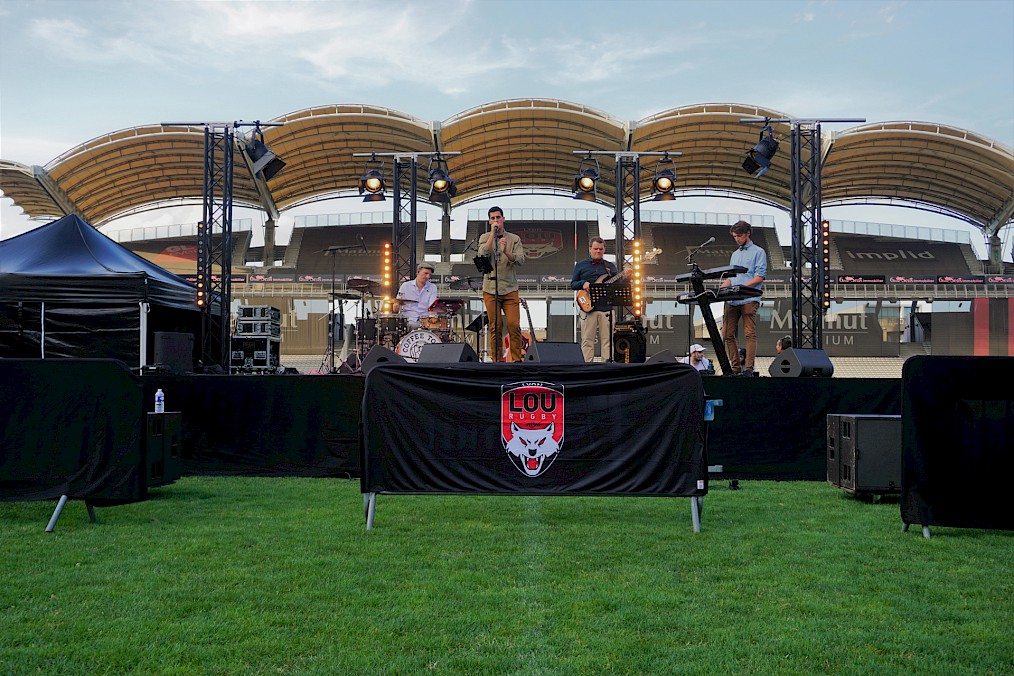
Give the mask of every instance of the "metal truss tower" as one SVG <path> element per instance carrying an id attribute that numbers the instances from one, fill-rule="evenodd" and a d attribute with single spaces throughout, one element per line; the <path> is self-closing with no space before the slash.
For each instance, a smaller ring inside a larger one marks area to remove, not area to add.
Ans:
<path id="1" fill-rule="evenodd" d="M 414 156 L 396 156 L 394 160 L 394 179 L 393 194 L 394 206 L 392 240 L 392 270 L 395 276 L 392 291 L 397 290 L 402 281 L 414 277 L 417 264 L 417 218 L 418 158 Z"/>
<path id="2" fill-rule="evenodd" d="M 201 354 L 205 365 L 218 364 L 228 372 L 230 364 L 230 342 L 233 190 L 234 130 L 231 125 L 205 126 L 204 161 L 203 217 L 198 229 L 198 254 L 197 268 L 198 284 L 203 283 L 206 290 L 204 303 L 201 307 L 202 319 Z"/>
<path id="3" fill-rule="evenodd" d="M 791 280 L 792 310 L 792 340 L 795 347 L 810 349 L 822 349 L 822 336 L 824 308 L 820 292 L 828 273 L 827 266 L 821 264 L 820 254 L 821 192 L 821 171 L 822 157 L 820 124 L 794 121 L 791 130 L 791 261 L 792 265 Z"/>
<path id="4" fill-rule="evenodd" d="M 616 254 L 617 268 L 621 270 L 634 265 L 634 251 L 632 243 L 640 240 L 641 234 L 640 199 L 640 160 L 638 154 L 618 154 L 616 158 L 615 179 L 615 187 L 616 193 L 614 222 L 616 229 Z M 634 308 L 625 306 L 618 311 L 618 321 L 640 319 L 639 313 L 635 313 Z"/>

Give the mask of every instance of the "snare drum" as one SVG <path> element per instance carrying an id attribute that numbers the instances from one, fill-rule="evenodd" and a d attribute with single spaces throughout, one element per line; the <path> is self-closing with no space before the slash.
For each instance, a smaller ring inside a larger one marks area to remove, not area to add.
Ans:
<path id="1" fill-rule="evenodd" d="M 437 344 L 442 342 L 438 335 L 426 330 L 419 329 L 409 333 L 403 337 L 397 346 L 396 352 L 410 362 L 415 362 L 418 358 L 424 345 L 431 344 Z"/>
<path id="2" fill-rule="evenodd" d="M 450 317 L 446 315 L 436 314 L 424 315 L 419 317 L 419 323 L 421 328 L 433 331 L 443 331 L 445 332 L 450 330 Z"/>

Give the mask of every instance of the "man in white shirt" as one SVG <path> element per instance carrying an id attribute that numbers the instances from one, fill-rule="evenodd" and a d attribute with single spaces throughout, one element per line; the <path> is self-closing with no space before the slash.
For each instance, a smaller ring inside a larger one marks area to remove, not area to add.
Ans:
<path id="1" fill-rule="evenodd" d="M 682 359 L 682 363 L 689 364 L 699 371 L 708 371 L 712 370 L 711 364 L 710 360 L 704 358 L 703 353 L 705 350 L 704 346 L 697 344 L 692 344 L 689 349 L 689 356 Z"/>
<path id="2" fill-rule="evenodd" d="M 437 301 L 437 287 L 429 280 L 435 269 L 432 263 L 424 261 L 417 266 L 417 277 L 413 280 L 407 280 L 401 285 L 397 294 L 397 298 L 412 301 L 401 305 L 400 311 L 409 323 L 410 328 L 414 329 L 419 328 L 419 318 L 428 314 L 430 307 Z"/>

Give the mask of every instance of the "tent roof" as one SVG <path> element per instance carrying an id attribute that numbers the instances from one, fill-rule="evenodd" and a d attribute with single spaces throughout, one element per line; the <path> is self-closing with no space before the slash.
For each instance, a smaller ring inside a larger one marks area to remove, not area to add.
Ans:
<path id="1" fill-rule="evenodd" d="M 137 302 L 144 300 L 155 304 L 196 310 L 193 304 L 194 289 L 190 283 L 137 255 L 105 236 L 76 215 L 69 215 L 51 223 L 0 243 L 0 285 L 6 300 L 56 300 L 76 303 Z"/>
<path id="2" fill-rule="evenodd" d="M 265 142 L 287 165 L 261 188 L 237 154 L 234 188 L 235 203 L 275 211 L 326 198 L 352 195 L 366 163 L 354 153 L 404 153 L 461 152 L 448 158 L 449 171 L 457 181 L 456 206 L 478 198 L 517 193 L 569 194 L 580 159 L 573 151 L 640 152 L 678 151 L 678 195 L 734 195 L 787 209 L 791 208 L 788 142 L 775 158 L 772 169 L 757 180 L 740 169 L 745 152 L 757 142 L 758 126 L 739 123 L 742 117 L 794 118 L 780 111 L 736 103 L 706 103 L 674 108 L 637 121 L 624 121 L 581 104 L 551 99 L 517 99 L 491 102 L 460 113 L 441 122 L 425 121 L 395 110 L 362 104 L 329 105 L 294 111 L 270 121 L 282 126 L 264 128 Z M 880 122 L 838 131 L 822 129 L 825 151 L 822 179 L 824 206 L 861 203 L 901 203 L 954 216 L 994 233 L 1014 215 L 1014 154 L 1010 148 L 981 135 L 940 124 L 916 122 Z M 31 217 L 57 216 L 75 211 L 98 226 L 123 215 L 168 204 L 200 203 L 202 194 L 204 127 L 162 124 L 111 132 L 71 149 L 42 168 L 0 161 L 0 189 Z M 641 197 L 647 197 L 655 157 L 642 159 Z M 614 169 L 614 155 L 602 155 L 599 160 L 604 177 Z M 612 202 L 612 180 L 600 181 L 600 198 Z M 787 141 L 789 125 L 774 124 L 776 137 Z M 426 158 L 421 158 L 420 185 L 426 182 Z"/>

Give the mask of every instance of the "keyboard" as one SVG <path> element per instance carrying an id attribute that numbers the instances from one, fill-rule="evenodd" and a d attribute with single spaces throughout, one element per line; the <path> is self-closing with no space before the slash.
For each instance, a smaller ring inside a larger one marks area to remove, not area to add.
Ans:
<path id="1" fill-rule="evenodd" d="M 729 265 L 701 270 L 703 279 L 718 279 L 728 277 L 747 272 L 747 267 Z M 686 273 L 676 276 L 676 283 L 689 282 L 693 278 L 693 273 Z"/>
<path id="2" fill-rule="evenodd" d="M 705 291 L 704 298 L 707 303 L 723 302 L 741 300 L 758 297 L 762 295 L 762 291 L 756 288 L 743 285 L 735 285 L 731 286 L 709 289 Z M 684 304 L 700 304 L 694 293 L 685 293 L 677 296 L 677 302 Z"/>

